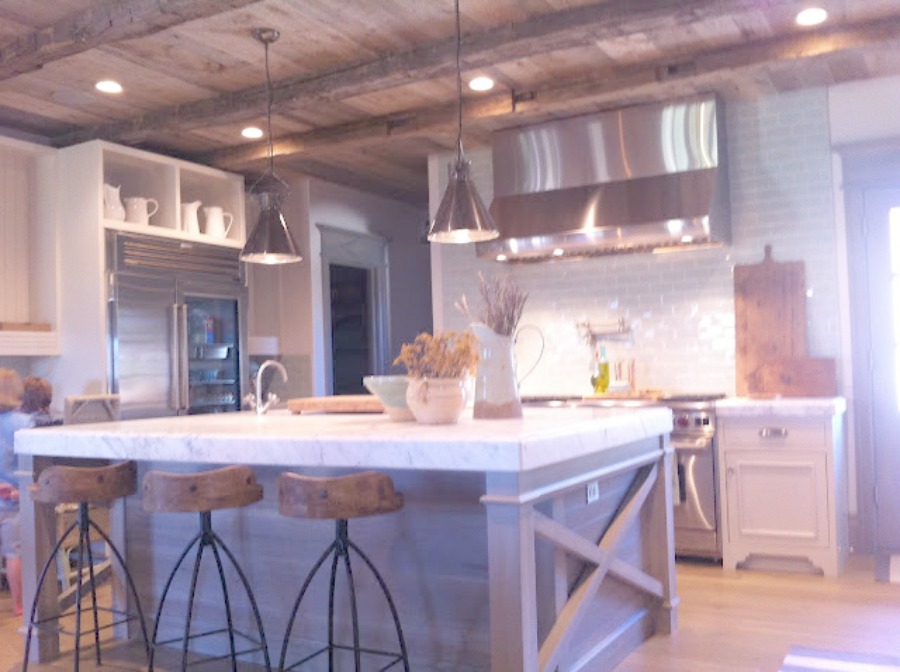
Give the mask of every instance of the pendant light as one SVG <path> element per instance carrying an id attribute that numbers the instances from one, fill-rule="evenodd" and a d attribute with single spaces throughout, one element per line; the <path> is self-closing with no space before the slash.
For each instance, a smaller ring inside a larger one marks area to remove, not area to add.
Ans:
<path id="1" fill-rule="evenodd" d="M 250 187 L 250 193 L 259 200 L 260 211 L 257 221 L 242 250 L 240 257 L 243 262 L 265 264 L 281 264 L 298 262 L 302 260 L 295 242 L 287 226 L 281 210 L 281 203 L 289 191 L 288 185 L 274 172 L 274 151 L 271 122 L 273 99 L 273 92 L 269 69 L 269 46 L 279 38 L 280 34 L 278 30 L 261 28 L 254 31 L 254 38 L 264 44 L 267 94 L 267 121 L 269 169 Z"/>
<path id="2" fill-rule="evenodd" d="M 462 142 L 462 119 L 463 113 L 462 84 L 460 58 L 461 50 L 461 34 L 459 0 L 455 0 L 456 34 L 456 68 L 458 111 L 457 155 L 455 164 L 451 169 L 448 186 L 427 235 L 429 241 L 440 243 L 468 243 L 489 240 L 499 237 L 499 233 L 487 209 L 484 205 L 471 179 L 471 163 L 464 158 Z"/>

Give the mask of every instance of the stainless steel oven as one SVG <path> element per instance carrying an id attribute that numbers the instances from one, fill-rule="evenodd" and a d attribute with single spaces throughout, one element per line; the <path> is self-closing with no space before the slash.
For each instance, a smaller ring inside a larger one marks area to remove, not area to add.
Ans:
<path id="1" fill-rule="evenodd" d="M 701 399 L 667 398 L 660 402 L 670 407 L 673 413 L 673 430 L 671 434 L 671 441 L 674 452 L 675 482 L 673 490 L 674 511 L 675 547 L 676 555 L 721 559 L 720 512 L 717 489 L 718 478 L 715 437 L 715 397 Z"/>
<path id="2" fill-rule="evenodd" d="M 675 553 L 679 556 L 720 560 L 722 556 L 720 505 L 718 498 L 718 472 L 715 427 L 715 401 L 726 396 L 722 394 L 692 394 L 645 398 L 640 397 L 575 399 L 571 398 L 533 398 L 526 401 L 537 405 L 567 404 L 599 406 L 612 408 L 660 405 L 669 407 L 673 413 L 673 429 L 670 438 L 675 453 L 673 483 Z"/>

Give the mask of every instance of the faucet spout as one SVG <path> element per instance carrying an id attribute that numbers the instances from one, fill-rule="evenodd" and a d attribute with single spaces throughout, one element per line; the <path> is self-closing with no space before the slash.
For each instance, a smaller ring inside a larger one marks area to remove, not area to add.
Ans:
<path id="1" fill-rule="evenodd" d="M 281 372 L 283 383 L 289 379 L 286 370 L 282 364 L 276 360 L 270 360 L 263 361 L 257 373 L 255 381 L 255 410 L 258 415 L 265 414 L 269 407 L 273 404 L 278 402 L 278 397 L 270 392 L 264 402 L 261 395 L 262 387 L 262 376 L 266 368 L 270 366 L 274 367 Z"/>

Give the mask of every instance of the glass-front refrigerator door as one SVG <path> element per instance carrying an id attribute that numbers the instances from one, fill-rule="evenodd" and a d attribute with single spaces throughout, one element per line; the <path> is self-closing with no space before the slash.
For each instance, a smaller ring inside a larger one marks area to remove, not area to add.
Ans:
<path id="1" fill-rule="evenodd" d="M 217 413 L 240 410 L 242 401 L 242 374 L 247 369 L 243 361 L 242 330 L 243 300 L 241 296 L 211 296 L 186 290 L 181 298 L 187 313 L 187 366 L 188 414 Z"/>

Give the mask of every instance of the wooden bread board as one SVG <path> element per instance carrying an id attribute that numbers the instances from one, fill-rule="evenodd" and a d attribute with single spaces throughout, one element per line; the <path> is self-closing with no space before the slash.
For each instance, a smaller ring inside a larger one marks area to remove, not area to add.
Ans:
<path id="1" fill-rule="evenodd" d="M 376 396 L 367 394 L 359 395 L 340 395 L 321 397 L 296 398 L 288 400 L 288 407 L 291 412 L 297 414 L 307 412 L 346 413 L 380 413 L 384 411 L 384 406 Z"/>
<path id="2" fill-rule="evenodd" d="M 47 332 L 51 331 L 49 323 L 33 323 L 11 322 L 0 322 L 0 331 L 24 331 Z"/>
<path id="3" fill-rule="evenodd" d="M 774 262 L 771 255 L 771 246 L 766 245 L 763 263 L 748 265 L 735 265 L 734 270 L 735 323 L 736 347 L 736 390 L 739 397 L 751 393 L 750 378 L 761 368 L 776 360 L 787 358 L 806 357 L 805 273 L 803 261 L 785 262 Z"/>
<path id="4" fill-rule="evenodd" d="M 768 397 L 779 395 L 786 397 L 832 397 L 837 395 L 836 372 L 836 361 L 831 358 L 788 357 L 775 359 L 762 363 L 748 378 L 748 392 L 750 396 L 761 397 Z"/>

